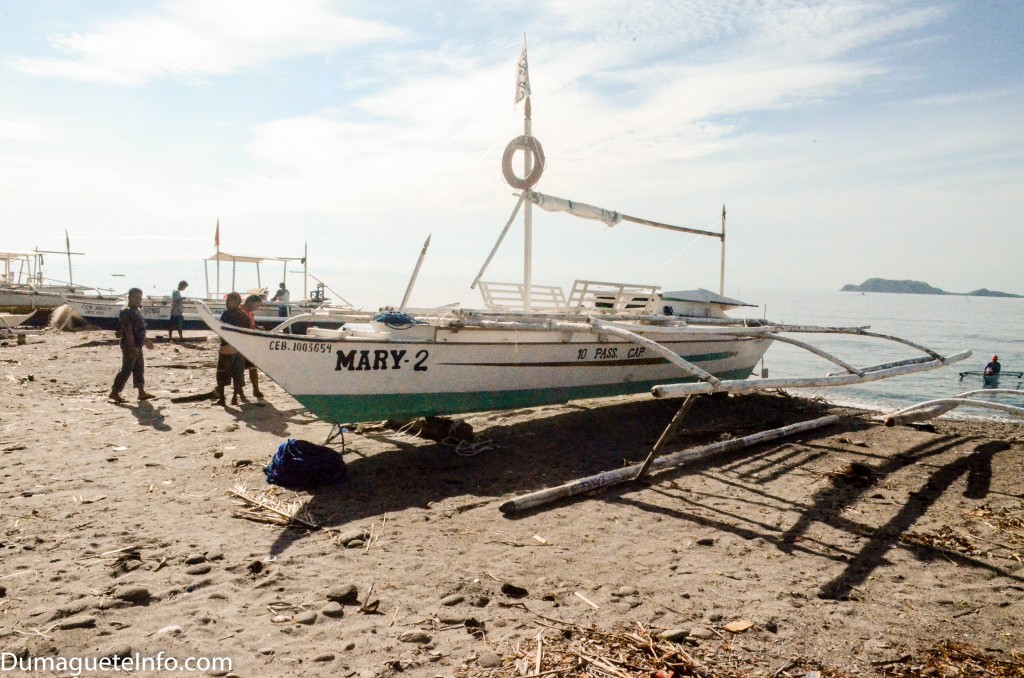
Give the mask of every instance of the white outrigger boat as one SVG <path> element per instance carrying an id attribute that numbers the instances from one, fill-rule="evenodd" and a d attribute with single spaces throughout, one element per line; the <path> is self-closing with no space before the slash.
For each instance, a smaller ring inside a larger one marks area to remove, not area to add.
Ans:
<path id="1" fill-rule="evenodd" d="M 267 290 L 262 284 L 260 264 L 268 263 L 280 263 L 284 266 L 283 277 L 287 278 L 287 268 L 290 263 L 301 262 L 303 266 L 303 299 L 287 304 L 288 316 L 281 316 L 278 302 L 264 301 L 255 318 L 257 325 L 277 329 L 289 328 L 290 332 L 303 332 L 307 326 L 340 327 L 346 319 L 351 319 L 352 308 L 331 305 L 325 296 L 323 287 L 319 284 L 312 295 L 308 294 L 308 275 L 306 257 L 276 257 L 236 255 L 220 251 L 218 246 L 217 253 L 203 261 L 206 266 L 206 296 L 201 300 L 218 315 L 225 309 L 225 300 L 220 288 L 220 263 L 231 263 L 231 288 L 234 289 L 238 264 L 255 264 L 258 287 L 243 293 L 243 299 L 249 294 L 257 294 L 266 298 Z M 92 324 L 103 329 L 116 329 L 120 313 L 127 305 L 127 295 L 73 295 L 65 295 L 66 302 L 76 314 Z M 151 330 L 165 330 L 169 329 L 172 298 L 168 295 L 145 296 L 139 309 Z M 206 325 L 195 309 L 196 300 L 185 297 L 183 307 L 184 330 L 206 329 Z M 211 291 L 208 266 L 209 262 L 216 262 L 216 288 Z"/>
<path id="2" fill-rule="evenodd" d="M 99 293 L 95 288 L 77 285 L 71 279 L 68 283 L 49 280 L 43 276 L 43 259 L 45 254 L 67 254 L 69 262 L 69 280 L 72 272 L 70 258 L 81 253 L 71 252 L 69 243 L 66 252 L 40 250 L 24 251 L 0 251 L 0 310 L 16 314 L 22 314 L 42 310 L 37 319 L 45 319 L 49 311 L 65 303 L 65 296 L 69 294 L 84 294 L 89 291 Z"/>
<path id="3" fill-rule="evenodd" d="M 543 150 L 531 133 L 530 102 L 527 89 L 524 132 L 505 149 L 502 170 L 507 182 L 520 191 L 516 208 L 471 287 L 480 286 L 486 308 L 479 310 L 454 309 L 440 314 L 403 312 L 409 291 L 398 311 L 390 309 L 374 317 L 355 318 L 338 329 L 310 328 L 304 337 L 238 328 L 221 322 L 200 302 L 196 309 L 205 323 L 320 419 L 336 424 L 515 408 L 650 391 L 660 397 L 680 397 L 706 393 L 858 383 L 936 368 L 968 357 L 969 351 L 946 357 L 909 341 L 869 332 L 864 328 L 827 328 L 779 325 L 763 321 L 729 318 L 723 311 L 746 304 L 724 297 L 725 209 L 720 233 L 668 225 L 532 191 L 543 170 Z M 622 221 L 719 239 L 722 246 L 720 292 L 663 293 L 658 287 L 577 280 L 567 297 L 559 287 L 533 285 L 531 278 L 531 209 L 534 205 L 614 225 Z M 919 349 L 925 356 L 858 369 L 819 349 L 783 335 L 814 332 L 843 333 L 888 339 Z M 809 379 L 748 379 L 773 340 L 800 346 L 843 368 L 844 373 Z M 480 279 L 520 209 L 524 207 L 525 261 L 523 283 L 491 283 Z M 525 155 L 525 175 L 519 178 L 512 169 L 511 160 L 520 149 Z"/>

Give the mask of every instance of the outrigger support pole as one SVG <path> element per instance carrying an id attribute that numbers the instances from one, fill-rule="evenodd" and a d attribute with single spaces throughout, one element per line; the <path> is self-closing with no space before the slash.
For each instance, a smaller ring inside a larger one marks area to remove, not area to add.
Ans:
<path id="1" fill-rule="evenodd" d="M 590 318 L 591 331 L 599 334 L 604 333 L 619 336 L 641 346 L 647 347 L 658 354 L 669 362 L 679 367 L 689 374 L 703 381 L 716 387 L 720 384 L 720 380 L 713 375 L 683 358 L 657 342 L 625 329 L 604 323 L 595 318 Z M 580 324 L 558 323 L 552 323 L 552 327 L 558 328 L 579 329 Z"/>
<path id="2" fill-rule="evenodd" d="M 695 403 L 696 397 L 691 395 L 686 397 L 679 409 L 662 433 L 649 454 L 632 480 L 636 481 L 648 472 L 650 466 L 667 440 L 675 431 Z"/>
<path id="3" fill-rule="evenodd" d="M 649 466 L 656 469 L 667 469 L 702 460 L 715 455 L 730 452 L 795 434 L 833 425 L 842 421 L 836 414 L 778 428 L 742 437 L 685 450 L 654 459 Z M 643 464 L 636 464 L 574 481 L 561 485 L 510 499 L 499 506 L 499 510 L 505 515 L 534 508 L 547 503 L 631 480 L 636 477 Z"/>

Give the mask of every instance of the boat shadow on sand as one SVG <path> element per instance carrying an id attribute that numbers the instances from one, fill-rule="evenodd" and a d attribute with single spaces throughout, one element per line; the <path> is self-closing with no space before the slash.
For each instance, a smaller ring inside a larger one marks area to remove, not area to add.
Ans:
<path id="1" fill-rule="evenodd" d="M 977 436 L 935 434 L 893 454 L 879 455 L 847 438 L 871 426 L 861 413 L 851 412 L 841 426 L 805 433 L 789 441 L 719 456 L 683 469 L 668 469 L 652 477 L 553 505 L 597 501 L 628 505 L 664 518 L 764 542 L 785 553 L 799 553 L 833 561 L 843 570 L 819 588 L 820 598 L 843 599 L 850 597 L 897 548 L 923 561 L 944 557 L 960 566 L 978 568 L 1022 582 L 1024 578 L 994 561 L 908 539 L 917 521 L 947 493 L 965 484 L 964 498 L 981 499 L 989 495 L 993 460 L 1012 445 Z M 444 445 L 402 442 L 366 454 L 358 438 L 349 442 L 347 482 L 311 491 L 304 507 L 326 528 L 339 528 L 414 507 L 450 515 L 484 507 L 498 516 L 497 504 L 504 499 L 643 460 L 679 402 L 636 399 L 602 406 L 584 405 L 534 409 L 527 419 L 521 411 L 485 415 L 492 427 L 479 431 L 501 447 L 466 458 Z M 815 418 L 830 410 L 825 403 L 774 394 L 759 394 L 740 397 L 702 399 L 687 416 L 692 428 L 679 430 L 667 452 Z M 878 481 L 912 467 L 928 475 L 902 504 L 893 501 L 880 528 L 850 516 L 849 507 L 878 495 Z M 278 555 L 309 534 L 306 530 L 282 529 L 270 548 L 271 555 Z M 815 469 L 834 458 L 855 459 L 854 468 L 827 478 Z M 828 526 L 843 536 L 824 543 L 810 533 L 815 525 Z M 809 475 L 826 482 L 813 493 Z M 777 523 L 765 518 L 765 511 L 786 516 Z M 730 507 L 722 507 L 723 496 L 731 498 Z"/>

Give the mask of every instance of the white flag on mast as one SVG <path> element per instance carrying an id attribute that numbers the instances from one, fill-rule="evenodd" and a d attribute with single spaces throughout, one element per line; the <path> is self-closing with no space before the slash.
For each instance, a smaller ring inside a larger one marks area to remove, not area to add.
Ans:
<path id="1" fill-rule="evenodd" d="M 529 97 L 531 93 L 528 70 L 526 36 L 524 32 L 522 44 L 521 53 L 517 64 L 515 104 L 518 104 L 522 100 Z"/>

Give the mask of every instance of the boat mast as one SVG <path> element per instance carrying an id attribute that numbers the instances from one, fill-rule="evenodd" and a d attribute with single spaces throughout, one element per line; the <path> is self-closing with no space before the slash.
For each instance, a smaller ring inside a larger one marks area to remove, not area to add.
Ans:
<path id="1" fill-rule="evenodd" d="M 69 274 L 69 285 L 73 286 L 73 278 L 72 265 L 69 236 L 66 228 L 65 230 L 66 250 L 68 262 Z"/>
<path id="2" fill-rule="evenodd" d="M 531 91 L 528 71 L 526 35 L 524 31 L 520 57 L 517 66 L 517 75 L 515 104 L 525 97 L 524 116 L 524 135 L 528 140 L 532 135 L 532 111 L 530 95 Z M 526 199 L 524 209 L 524 284 L 523 305 L 526 312 L 531 312 L 532 262 L 532 202 Z M 524 177 L 529 177 L 533 169 L 533 154 L 527 150 L 524 154 Z M 529 188 L 524 190 L 525 196 Z"/>
<path id="3" fill-rule="evenodd" d="M 720 289 L 719 294 L 724 296 L 725 263 L 725 256 L 726 240 L 725 236 L 726 228 L 726 208 L 723 203 L 721 222 L 721 252 L 720 275 Z"/>
<path id="4" fill-rule="evenodd" d="M 218 217 L 215 234 L 215 243 L 217 259 L 216 288 L 216 298 L 220 299 L 220 248 L 219 225 L 219 219 Z"/>
<path id="5" fill-rule="evenodd" d="M 531 312 L 532 262 L 532 202 L 526 199 L 524 207 L 524 311 Z M 529 94 L 527 94 L 524 110 L 524 136 L 532 137 L 531 102 Z M 527 151 L 524 155 L 524 177 L 529 176 L 533 169 L 533 154 Z M 525 35 L 524 37 L 524 62 L 525 60 Z"/>

